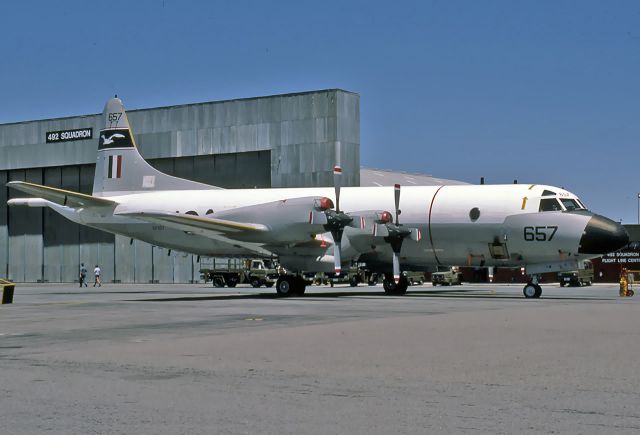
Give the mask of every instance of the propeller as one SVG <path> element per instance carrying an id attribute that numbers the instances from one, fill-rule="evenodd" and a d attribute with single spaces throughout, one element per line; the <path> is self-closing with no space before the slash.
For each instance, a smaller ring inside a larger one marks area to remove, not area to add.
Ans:
<path id="1" fill-rule="evenodd" d="M 400 184 L 395 184 L 394 187 L 395 212 L 395 218 L 396 226 L 400 226 L 399 219 L 399 215 L 401 212 L 400 208 L 399 210 L 400 194 Z"/>
<path id="2" fill-rule="evenodd" d="M 393 252 L 393 270 L 394 280 L 397 285 L 400 280 L 400 266 L 399 257 L 404 239 L 408 237 L 418 242 L 421 237 L 419 229 L 415 228 L 406 228 L 400 224 L 399 217 L 401 213 L 400 206 L 400 198 L 401 188 L 399 184 L 395 184 L 394 189 L 395 213 L 395 223 L 389 211 L 376 212 L 373 224 L 373 235 L 384 238 L 386 242 L 390 244 Z M 363 216 L 351 216 L 343 212 L 340 208 L 340 193 L 342 181 L 342 168 L 337 164 L 334 169 L 335 209 L 331 208 L 324 210 L 327 220 L 324 228 L 331 233 L 334 241 L 333 253 L 334 257 L 334 267 L 336 275 L 341 273 L 341 253 L 343 232 L 346 226 L 353 226 L 354 218 L 358 218 L 359 228 L 364 229 L 365 225 L 365 220 Z"/>
<path id="3" fill-rule="evenodd" d="M 327 224 L 325 224 L 325 228 L 330 231 L 334 241 L 334 266 L 336 275 L 341 273 L 341 242 L 344 228 L 352 223 L 353 218 L 340 210 L 340 193 L 342 173 L 342 168 L 337 165 L 334 168 L 334 184 L 336 200 L 336 205 L 335 210 L 331 209 L 326 210 L 325 213 L 327 217 Z"/>
<path id="4" fill-rule="evenodd" d="M 420 241 L 421 236 L 419 229 L 415 228 L 406 228 L 401 225 L 399 221 L 399 215 L 402 213 L 399 207 L 400 199 L 400 184 L 395 184 L 394 188 L 395 210 L 395 222 L 386 223 L 388 235 L 383 239 L 390 244 L 393 252 L 393 274 L 395 283 L 398 284 L 400 280 L 400 268 L 399 257 L 404 239 L 410 237 L 416 241 Z"/>

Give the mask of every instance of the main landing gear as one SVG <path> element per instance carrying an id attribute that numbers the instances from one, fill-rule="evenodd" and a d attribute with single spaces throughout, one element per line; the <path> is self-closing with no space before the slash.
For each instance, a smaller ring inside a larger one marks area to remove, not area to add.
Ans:
<path id="1" fill-rule="evenodd" d="M 540 285 L 538 284 L 537 279 L 534 278 L 531 280 L 524 286 L 523 291 L 525 298 L 538 298 L 541 296 L 542 290 Z"/>
<path id="2" fill-rule="evenodd" d="M 278 278 L 276 283 L 276 287 L 277 295 L 281 297 L 300 296 L 304 294 L 306 289 L 306 282 L 301 275 L 283 275 Z"/>
<path id="3" fill-rule="evenodd" d="M 408 280 L 405 275 L 401 274 L 398 284 L 396 284 L 391 274 L 385 274 L 383 282 L 383 286 L 386 295 L 405 295 L 409 284 Z"/>

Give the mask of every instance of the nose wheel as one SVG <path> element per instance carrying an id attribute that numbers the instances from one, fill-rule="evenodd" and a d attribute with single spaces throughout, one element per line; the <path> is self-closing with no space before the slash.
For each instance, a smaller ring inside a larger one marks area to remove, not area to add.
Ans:
<path id="1" fill-rule="evenodd" d="M 536 283 L 530 282 L 524 286 L 523 291 L 525 298 L 538 298 L 541 296 L 542 290 L 540 285 Z"/>

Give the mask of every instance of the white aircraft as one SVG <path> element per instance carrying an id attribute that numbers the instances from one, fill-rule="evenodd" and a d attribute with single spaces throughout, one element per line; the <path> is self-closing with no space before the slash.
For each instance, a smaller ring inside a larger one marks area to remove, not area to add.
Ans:
<path id="1" fill-rule="evenodd" d="M 334 171 L 335 188 L 255 189 L 224 189 L 166 175 L 150 166 L 139 154 L 121 100 L 113 97 L 104 107 L 105 128 L 101 130 L 92 195 L 18 181 L 9 182 L 8 186 L 36 197 L 8 200 L 10 206 L 49 207 L 74 222 L 172 249 L 208 256 L 276 256 L 288 272 L 280 277 L 276 286 L 278 294 L 285 296 L 303 294 L 306 286 L 301 272 L 336 271 L 355 261 L 367 263 L 367 267 L 385 274 L 384 287 L 388 294 L 405 294 L 408 284 L 401 272 L 400 262 L 406 270 L 435 270 L 436 266 L 524 267 L 531 278 L 522 291 L 526 297 L 539 297 L 542 291 L 535 277 L 538 273 L 577 269 L 581 262 L 621 248 L 629 242 L 628 234 L 621 225 L 605 217 L 589 212 L 577 196 L 561 188 L 536 184 L 411 186 L 402 189 L 403 209 L 400 213 L 400 187 L 340 187 L 341 169 L 337 165 Z"/>

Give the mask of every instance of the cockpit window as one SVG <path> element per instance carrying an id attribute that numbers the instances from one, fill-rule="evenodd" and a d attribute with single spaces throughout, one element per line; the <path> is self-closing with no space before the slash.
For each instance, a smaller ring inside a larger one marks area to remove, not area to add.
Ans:
<path id="1" fill-rule="evenodd" d="M 569 211 L 570 211 L 583 208 L 575 199 L 565 198 L 560 199 L 560 200 L 568 212 Z"/>
<path id="2" fill-rule="evenodd" d="M 576 200 L 581 207 L 582 209 L 586 209 L 588 208 L 584 205 L 585 204 L 580 201 L 582 200 L 577 199 Z"/>
<path id="3" fill-rule="evenodd" d="M 560 204 L 556 198 L 548 198 L 546 199 L 541 199 L 540 204 L 539 210 L 540 212 L 549 211 L 561 211 L 562 209 L 561 205 Z"/>
<path id="4" fill-rule="evenodd" d="M 557 193 L 548 190 L 544 190 L 542 194 L 542 196 L 554 196 L 555 198 L 556 194 Z"/>

